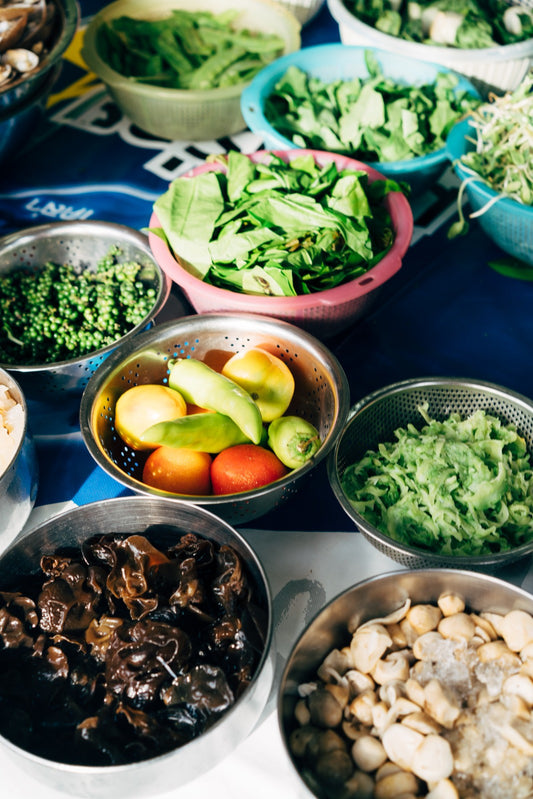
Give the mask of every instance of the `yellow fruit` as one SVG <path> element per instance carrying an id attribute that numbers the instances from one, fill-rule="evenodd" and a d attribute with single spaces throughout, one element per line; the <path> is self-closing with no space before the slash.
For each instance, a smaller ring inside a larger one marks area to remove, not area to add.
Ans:
<path id="1" fill-rule="evenodd" d="M 228 360 L 221 371 L 223 375 L 230 378 L 249 393 L 259 408 L 263 422 L 269 422 L 283 415 L 289 406 L 293 396 L 295 385 L 293 375 L 285 362 L 278 357 L 259 347 L 254 347 L 247 350 L 237 353 Z"/>
<path id="2" fill-rule="evenodd" d="M 132 387 L 124 392 L 117 401 L 115 408 L 115 429 L 126 444 L 135 449 L 152 449 L 157 445 L 150 442 L 141 442 L 140 437 L 149 427 L 159 422 L 174 420 L 187 414 L 187 404 L 179 392 L 166 386 L 158 384 L 144 384 Z"/>

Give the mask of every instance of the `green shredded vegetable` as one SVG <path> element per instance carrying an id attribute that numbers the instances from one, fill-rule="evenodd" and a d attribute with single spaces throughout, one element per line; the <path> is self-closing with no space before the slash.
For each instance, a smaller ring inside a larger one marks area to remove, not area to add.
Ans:
<path id="1" fill-rule="evenodd" d="M 533 536 L 533 473 L 525 441 L 511 424 L 506 424 L 480 409 L 465 419 L 455 412 L 442 422 L 429 418 L 425 404 L 418 409 L 426 423 L 419 431 L 413 424 L 395 430 L 395 442 L 381 443 L 376 450 L 367 451 L 361 460 L 347 467 L 341 477 L 343 491 L 354 508 L 363 518 L 396 541 L 437 554 L 459 556 L 487 555 L 507 551 L 529 541 Z"/>

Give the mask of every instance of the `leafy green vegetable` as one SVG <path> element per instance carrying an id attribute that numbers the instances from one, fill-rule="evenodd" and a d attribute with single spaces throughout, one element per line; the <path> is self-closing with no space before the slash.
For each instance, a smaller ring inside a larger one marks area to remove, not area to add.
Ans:
<path id="1" fill-rule="evenodd" d="M 533 37 L 533 10 L 524 3 L 512 3 L 507 0 L 370 0 L 345 0 L 345 5 L 358 19 L 384 33 L 414 42 L 465 49 L 476 49 L 516 43 Z"/>
<path id="2" fill-rule="evenodd" d="M 168 88 L 203 90 L 248 82 L 265 65 L 281 54 L 285 42 L 279 35 L 235 29 L 234 24 L 239 12 L 233 9 L 217 14 L 206 11 L 188 11 L 174 8 L 168 18 L 157 20 L 144 20 L 122 15 L 102 24 L 97 32 L 97 47 L 100 57 L 116 71 L 132 79 Z"/>
<path id="3" fill-rule="evenodd" d="M 533 267 L 528 264 L 513 257 L 508 257 L 491 261 L 490 261 L 488 265 L 497 272 L 505 276 L 526 281 L 533 281 Z"/>
<path id="4" fill-rule="evenodd" d="M 298 155 L 288 162 L 271 153 L 268 163 L 254 163 L 245 155 L 232 151 L 227 155 L 215 156 L 208 160 L 220 163 L 223 169 L 175 179 L 153 206 L 162 228 L 152 231 L 164 238 L 183 264 L 191 273 L 210 284 L 248 294 L 287 296 L 307 294 L 331 288 L 363 274 L 383 257 L 393 244 L 394 236 L 390 218 L 383 201 L 387 193 L 401 189 L 394 181 L 379 180 L 369 183 L 366 171 L 350 169 L 338 170 L 334 162 L 319 166 L 311 154 Z"/>
<path id="5" fill-rule="evenodd" d="M 365 62 L 368 74 L 366 78 L 325 82 L 293 65 L 289 67 L 265 101 L 264 114 L 273 127 L 297 146 L 338 152 L 369 162 L 389 162 L 410 159 L 433 152 L 443 147 L 449 130 L 458 119 L 479 104 L 479 97 L 455 89 L 460 81 L 454 73 L 439 73 L 434 82 L 417 86 L 406 85 L 384 75 L 376 54 L 365 50 Z"/>
<path id="6" fill-rule="evenodd" d="M 527 542 L 533 535 L 533 472 L 524 440 L 512 424 L 504 424 L 497 418 L 480 409 L 464 420 L 455 412 L 443 421 L 429 419 L 426 405 L 418 408 L 425 422 L 420 431 L 412 424 L 395 430 L 395 442 L 381 443 L 376 451 L 368 451 L 360 461 L 347 467 L 341 478 L 342 487 L 348 499 L 358 513 L 392 539 L 418 548 L 445 555 L 481 555 L 503 552 Z"/>
<path id="7" fill-rule="evenodd" d="M 480 178 L 499 195 L 469 216 L 477 219 L 496 202 L 506 197 L 528 207 L 533 204 L 533 71 L 529 71 L 517 89 L 502 96 L 493 96 L 490 101 L 482 104 L 471 112 L 470 122 L 473 132 L 469 139 L 475 147 L 460 157 L 459 162 L 469 176 L 463 181 L 458 194 L 458 207 L 459 221 L 453 224 L 448 232 L 449 238 L 466 233 L 469 226 L 462 211 L 462 200 L 464 191 L 469 182 Z"/>

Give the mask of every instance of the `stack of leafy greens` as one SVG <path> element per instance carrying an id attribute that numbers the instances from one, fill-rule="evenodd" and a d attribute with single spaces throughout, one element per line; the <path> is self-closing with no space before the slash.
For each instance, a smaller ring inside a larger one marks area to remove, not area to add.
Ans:
<path id="1" fill-rule="evenodd" d="M 394 235 L 389 214 L 382 199 L 390 192 L 401 189 L 394 181 L 377 180 L 369 183 L 366 171 L 355 169 L 338 169 L 334 161 L 319 166 L 311 153 L 302 153 L 287 161 L 272 153 L 264 163 L 255 163 L 246 155 L 232 151 L 227 155 L 214 156 L 206 160 L 220 164 L 218 169 L 175 179 L 153 206 L 162 228 L 153 231 L 167 241 L 182 265 L 197 277 L 213 285 L 246 294 L 289 296 L 308 294 L 331 288 L 360 276 L 380 260 L 392 246 Z"/>
<path id="2" fill-rule="evenodd" d="M 528 541 L 533 537 L 533 472 L 524 440 L 514 427 L 479 409 L 463 421 L 458 414 L 452 414 L 443 422 L 428 418 L 427 405 L 419 408 L 426 423 L 420 431 L 410 424 L 395 431 L 396 441 L 379 445 L 377 451 L 368 451 L 359 462 L 347 467 L 341 479 L 345 495 L 358 513 L 382 532 L 399 542 L 437 554 L 467 556 L 484 555 L 507 551 Z"/>
<path id="3" fill-rule="evenodd" d="M 455 90 L 460 79 L 453 73 L 439 73 L 434 82 L 418 86 L 405 85 L 384 74 L 376 54 L 365 50 L 365 62 L 369 77 L 325 82 L 293 65 L 289 67 L 265 101 L 264 112 L 266 118 L 274 128 L 297 146 L 340 152 L 367 162 L 395 162 L 426 155 L 443 147 L 448 133 L 455 122 L 479 104 L 480 98 L 463 90 Z"/>
<path id="4" fill-rule="evenodd" d="M 278 35 L 235 29 L 234 23 L 239 11 L 231 10 L 217 14 L 206 11 L 190 11 L 174 9 L 168 17 L 158 20 L 145 20 L 122 16 L 102 24 L 98 29 L 97 46 L 100 57 L 114 70 L 125 76 L 161 87 L 191 90 L 204 90 L 248 82 L 265 65 L 281 54 L 285 42 Z"/>
<path id="5" fill-rule="evenodd" d="M 506 0 L 345 0 L 346 7 L 362 22 L 371 26 L 384 33 L 410 41 L 434 45 L 449 46 L 464 49 L 476 49 L 516 43 L 533 37 L 533 10 L 528 4 Z"/>

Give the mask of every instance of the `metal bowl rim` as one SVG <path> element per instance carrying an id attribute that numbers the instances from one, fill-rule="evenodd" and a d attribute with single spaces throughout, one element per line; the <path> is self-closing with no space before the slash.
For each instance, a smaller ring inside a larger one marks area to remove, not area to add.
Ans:
<path id="1" fill-rule="evenodd" d="M 262 497 L 270 493 L 273 488 L 285 488 L 311 470 L 330 453 L 346 420 L 349 406 L 349 386 L 346 373 L 335 355 L 319 340 L 309 333 L 288 322 L 257 314 L 245 313 L 214 312 L 205 314 L 193 314 L 160 324 L 123 344 L 109 355 L 91 376 L 81 397 L 79 417 L 82 437 L 92 457 L 112 477 L 133 490 L 148 496 L 160 496 L 172 501 L 196 500 L 204 506 L 215 506 L 229 502 L 244 502 Z M 149 488 L 125 473 L 104 454 L 93 436 L 91 421 L 93 404 L 102 384 L 121 362 L 152 343 L 169 331 L 208 320 L 217 322 L 235 320 L 241 323 L 249 321 L 252 331 L 256 325 L 262 325 L 282 334 L 284 330 L 292 340 L 303 342 L 310 351 L 316 351 L 327 364 L 337 386 L 338 404 L 338 413 L 327 438 L 314 457 L 298 469 L 290 471 L 286 476 L 263 487 L 233 494 L 198 496 L 168 493 Z"/>
<path id="2" fill-rule="evenodd" d="M 0 363 L 0 368 L 10 371 L 28 374 L 51 370 L 55 372 L 64 367 L 68 367 L 98 358 L 112 351 L 120 344 L 137 336 L 145 327 L 163 308 L 171 292 L 172 281 L 156 261 L 149 246 L 147 237 L 140 231 L 122 224 L 101 220 L 78 220 L 74 221 L 54 222 L 25 228 L 8 234 L 0 239 L 0 256 L 4 248 L 12 246 L 20 239 L 21 246 L 51 231 L 52 237 L 64 235 L 75 235 L 79 232 L 89 232 L 93 230 L 95 235 L 103 229 L 110 232 L 116 231 L 117 237 L 122 236 L 132 239 L 150 260 L 159 276 L 159 291 L 152 307 L 143 319 L 120 338 L 103 347 L 75 358 L 47 363 L 26 365 Z"/>
<path id="3" fill-rule="evenodd" d="M 357 528 L 373 543 L 412 559 L 412 561 L 421 560 L 433 563 L 435 568 L 442 568 L 457 563 L 457 569 L 472 567 L 476 568 L 502 566 L 507 562 L 533 553 L 533 540 L 505 552 L 495 553 L 491 555 L 463 556 L 444 555 L 423 550 L 394 540 L 373 526 L 352 507 L 342 489 L 337 468 L 337 461 L 341 442 L 348 429 L 361 412 L 376 401 L 412 388 L 461 386 L 467 388 L 473 388 L 491 394 L 497 394 L 520 405 L 533 416 L 533 400 L 524 395 L 492 382 L 468 378 L 428 376 L 398 381 L 370 393 L 354 404 L 348 413 L 345 425 L 336 440 L 326 464 L 329 483 L 338 502 Z"/>
<path id="4" fill-rule="evenodd" d="M 186 744 L 174 748 L 167 752 L 139 761 L 113 766 L 88 766 L 64 763 L 39 756 L 15 744 L 0 734 L 0 743 L 26 760 L 72 774 L 82 774 L 87 776 L 104 775 L 114 775 L 135 770 L 141 770 L 150 764 L 161 763 L 172 758 L 185 751 L 188 745 L 194 746 L 198 741 L 205 742 L 210 734 L 217 730 L 245 700 L 250 690 L 257 682 L 267 664 L 272 645 L 273 633 L 273 602 L 271 586 L 261 561 L 253 548 L 246 540 L 243 535 L 222 518 L 199 506 L 194 506 L 194 511 L 216 523 L 237 539 L 247 552 L 259 574 L 268 605 L 268 621 L 263 652 L 250 683 L 231 708 L 207 730 Z M 143 497 L 133 496 L 98 500 L 61 511 L 34 526 L 25 533 L 24 540 L 31 536 L 39 535 L 40 531 L 59 521 L 89 513 L 94 509 L 136 505 L 139 516 L 147 506 Z M 178 505 L 163 498 L 154 497 L 154 502 L 171 507 L 174 513 L 180 505 L 190 511 L 191 507 L 188 503 L 182 502 Z M 22 539 L 18 539 L 0 554 L 0 561 L 20 545 Z M 132 527 L 136 526 L 133 519 Z M 177 519 L 175 525 L 179 526 Z"/>

